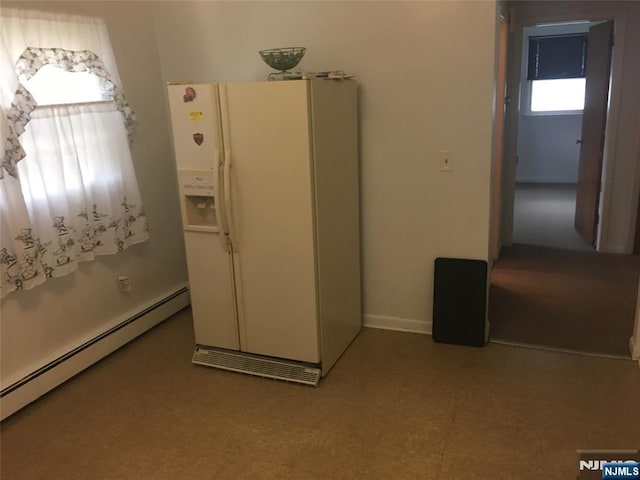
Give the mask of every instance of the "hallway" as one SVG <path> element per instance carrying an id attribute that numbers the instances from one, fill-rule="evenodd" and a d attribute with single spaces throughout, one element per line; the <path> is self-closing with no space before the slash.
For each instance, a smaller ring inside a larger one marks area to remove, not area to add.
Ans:
<path id="1" fill-rule="evenodd" d="M 513 245 L 502 250 L 501 258 L 496 262 L 492 275 L 489 304 L 490 338 L 496 340 L 582 352 L 629 357 L 628 342 L 633 330 L 640 266 L 640 256 L 613 255 L 555 249 L 528 245 Z"/>
<path id="2" fill-rule="evenodd" d="M 574 228 L 574 219 L 576 199 L 576 184 L 520 183 L 516 183 L 514 215 L 513 243 L 520 244 L 534 245 L 578 251 L 593 252 L 594 248 L 583 239 Z"/>

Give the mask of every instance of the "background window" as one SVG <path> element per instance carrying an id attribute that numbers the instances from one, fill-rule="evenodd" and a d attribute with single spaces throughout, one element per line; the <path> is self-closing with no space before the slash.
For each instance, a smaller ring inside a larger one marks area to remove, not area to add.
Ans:
<path id="1" fill-rule="evenodd" d="M 532 112 L 569 111 L 582 111 L 584 107 L 585 95 L 585 86 L 586 82 L 584 78 L 577 78 L 575 79 L 535 80 L 531 81 L 531 101 L 530 108 Z"/>
<path id="2" fill-rule="evenodd" d="M 527 78 L 529 85 L 529 106 L 528 110 L 532 113 L 551 112 L 581 112 L 584 107 L 585 83 L 585 73 L 588 43 L 588 35 L 584 33 L 535 36 L 529 36 L 528 45 Z"/>
<path id="3" fill-rule="evenodd" d="M 30 92 L 38 105 L 42 106 L 46 105 L 83 103 L 107 100 L 103 97 L 100 77 L 88 72 L 70 72 L 50 64 L 42 67 L 24 84 Z"/>

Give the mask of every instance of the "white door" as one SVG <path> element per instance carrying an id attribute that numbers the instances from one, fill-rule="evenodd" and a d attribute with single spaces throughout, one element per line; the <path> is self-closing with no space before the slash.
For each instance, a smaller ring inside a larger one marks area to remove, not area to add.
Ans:
<path id="1" fill-rule="evenodd" d="M 181 173 L 188 172 L 188 176 L 198 171 L 211 172 L 215 183 L 214 202 L 216 222 L 212 225 L 198 225 L 188 214 L 189 209 L 210 208 L 208 203 L 199 201 L 198 197 L 187 198 L 180 185 L 185 245 L 189 278 L 189 285 L 196 344 L 239 350 L 239 340 L 232 266 L 230 255 L 224 248 L 220 206 L 222 199 L 221 189 L 217 182 L 219 166 L 216 161 L 220 158 L 221 140 L 217 86 L 208 84 L 169 85 L 169 100 L 171 111 L 173 139 L 179 183 L 185 179 Z"/>
<path id="2" fill-rule="evenodd" d="M 236 256 L 235 268 L 239 306 L 241 348 L 247 352 L 308 362 L 320 362 L 317 316 L 310 145 L 307 81 L 289 81 L 220 85 L 220 91 L 225 141 L 231 163 L 230 169 L 232 214 L 232 239 Z"/>

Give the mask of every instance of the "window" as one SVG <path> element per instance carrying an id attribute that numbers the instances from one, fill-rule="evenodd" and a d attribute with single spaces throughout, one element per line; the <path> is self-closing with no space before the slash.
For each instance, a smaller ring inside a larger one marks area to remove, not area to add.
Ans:
<path id="1" fill-rule="evenodd" d="M 91 72 L 70 72 L 53 65 L 47 64 L 42 67 L 28 80 L 24 82 L 25 87 L 29 90 L 39 106 L 62 104 L 87 103 L 107 100 L 102 93 L 100 78 Z"/>
<path id="2" fill-rule="evenodd" d="M 573 34 L 534 36 L 529 36 L 528 43 L 527 74 L 529 99 L 528 106 L 529 113 L 548 113 L 552 112 L 567 113 L 577 113 L 582 111 L 584 107 L 586 58 L 588 43 L 588 36 L 584 33 Z"/>
<path id="3" fill-rule="evenodd" d="M 584 107 L 585 93 L 585 85 L 586 83 L 584 78 L 578 78 L 576 79 L 534 80 L 531 83 L 531 95 L 530 108 L 531 112 L 563 112 L 582 111 Z"/>
<path id="4" fill-rule="evenodd" d="M 3 155 L 0 170 L 0 297 L 20 289 L 30 289 L 52 278 L 67 275 L 78 268 L 78 262 L 92 260 L 96 255 L 113 254 L 148 238 L 146 217 L 135 175 L 129 146 L 135 126 L 135 117 L 122 90 L 105 25 L 100 19 L 78 16 L 58 15 L 18 9 L 3 9 L 0 15 L 0 129 Z"/>

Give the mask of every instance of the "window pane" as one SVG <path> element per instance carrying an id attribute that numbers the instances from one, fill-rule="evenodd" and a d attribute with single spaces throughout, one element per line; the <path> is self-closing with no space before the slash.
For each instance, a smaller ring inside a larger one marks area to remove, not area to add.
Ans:
<path id="1" fill-rule="evenodd" d="M 89 102 L 104 101 L 100 86 L 100 79 L 96 75 L 86 72 L 69 72 L 50 65 L 45 65 L 30 79 L 26 82 L 25 86 L 31 93 L 39 105 L 65 104 Z"/>
<path id="2" fill-rule="evenodd" d="M 568 111 L 583 110 L 584 106 L 585 88 L 585 78 L 577 78 L 575 79 L 541 80 L 536 80 L 532 81 L 531 92 L 531 112 L 557 111 Z"/>

